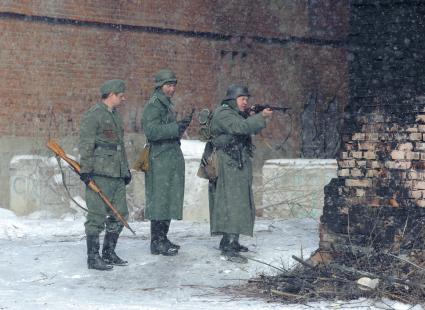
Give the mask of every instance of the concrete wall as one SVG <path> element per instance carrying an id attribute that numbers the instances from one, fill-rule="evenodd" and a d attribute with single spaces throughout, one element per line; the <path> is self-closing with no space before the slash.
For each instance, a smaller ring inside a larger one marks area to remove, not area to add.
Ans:
<path id="1" fill-rule="evenodd" d="M 258 189 L 262 191 L 262 204 L 257 213 L 265 217 L 277 218 L 308 217 L 318 219 L 322 213 L 324 204 L 324 187 L 331 179 L 336 177 L 337 173 L 337 161 L 333 159 L 326 160 L 320 159 L 281 159 L 279 160 L 267 160 L 263 168 L 263 183 L 261 188 Z"/>
<path id="2" fill-rule="evenodd" d="M 286 160 L 280 160 L 270 160 L 265 163 L 260 176 L 264 183 L 260 184 L 254 179 L 254 196 L 257 207 L 257 215 L 272 218 L 312 217 L 317 218 L 321 215 L 324 203 L 323 187 L 336 175 L 337 165 L 335 160 L 300 159 Z M 62 161 L 62 173 L 55 158 L 50 155 L 46 156 L 35 155 L 19 155 L 12 158 L 10 165 L 10 203 L 9 208 L 18 215 L 27 215 L 33 212 L 39 212 L 46 216 L 53 217 L 60 217 L 66 213 L 81 212 L 70 199 L 63 185 L 64 178 L 70 195 L 84 206 L 84 195 L 85 187 L 76 174 Z M 196 176 L 199 165 L 204 144 L 198 141 L 182 140 L 182 147 L 185 157 L 185 197 L 183 219 L 197 221 L 209 221 L 208 188 L 208 181 Z M 133 180 L 127 189 L 127 199 L 131 219 L 143 220 L 143 210 L 145 206 L 144 183 L 144 173 L 133 171 Z"/>
<path id="3" fill-rule="evenodd" d="M 45 183 L 47 187 L 52 185 L 49 180 L 55 174 L 60 172 L 54 167 L 56 163 L 44 163 L 45 160 L 54 155 L 45 145 L 45 138 L 10 137 L 0 138 L 0 201 L 0 207 L 9 208 L 10 204 L 10 195 L 14 187 L 13 183 L 16 175 L 25 177 L 27 186 L 31 187 L 32 179 L 34 179 L 37 188 L 40 186 L 37 182 Z M 130 163 L 135 161 L 137 155 L 143 147 L 145 139 L 143 135 L 137 134 L 127 134 L 126 141 L 126 148 Z M 77 139 L 73 136 L 57 140 L 66 152 L 78 159 L 79 153 L 77 147 Z M 40 157 L 39 161 L 13 160 L 14 156 L 22 159 Z M 70 183 L 75 185 L 79 184 L 78 178 L 76 182 L 71 176 Z M 45 190 L 40 188 L 34 191 L 39 195 Z M 18 182 L 19 187 L 16 192 L 22 192 L 21 186 L 23 182 Z M 65 193 L 61 193 L 53 196 L 60 196 Z M 62 191 L 61 187 L 54 190 Z M 144 196 L 140 196 L 142 201 Z M 68 174 L 73 176 L 73 173 Z M 76 190 L 76 193 L 81 191 Z M 22 212 L 25 212 L 25 207 Z M 142 181 L 138 180 L 137 183 Z"/>

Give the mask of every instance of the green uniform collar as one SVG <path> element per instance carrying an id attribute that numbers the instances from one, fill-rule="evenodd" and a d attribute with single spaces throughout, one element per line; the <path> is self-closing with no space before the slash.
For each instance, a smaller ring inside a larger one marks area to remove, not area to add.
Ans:
<path id="1" fill-rule="evenodd" d="M 224 105 L 230 106 L 229 107 L 236 111 L 238 111 L 237 104 L 236 105 L 236 101 L 235 99 L 231 99 L 229 100 L 223 100 L 221 103 L 222 107 Z"/>
<path id="2" fill-rule="evenodd" d="M 105 103 L 101 102 L 97 105 L 103 109 L 111 113 L 114 113 L 116 109 L 114 108 L 112 108 L 112 112 L 107 105 Z"/>
<path id="3" fill-rule="evenodd" d="M 156 89 L 154 93 L 154 94 L 158 99 L 162 103 L 166 106 L 169 107 L 174 107 L 174 105 L 170 98 L 165 95 L 162 91 L 161 89 Z"/>

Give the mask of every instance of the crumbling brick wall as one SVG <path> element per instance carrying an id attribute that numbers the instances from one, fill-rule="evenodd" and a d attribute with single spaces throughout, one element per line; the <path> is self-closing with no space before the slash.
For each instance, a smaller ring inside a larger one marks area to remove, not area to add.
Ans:
<path id="1" fill-rule="evenodd" d="M 425 98 L 418 98 L 412 102 L 406 101 L 403 105 L 386 107 L 384 111 L 379 109 L 359 117 L 358 124 L 362 126 L 362 131 L 345 136 L 346 140 L 338 162 L 338 179 L 333 179 L 325 190 L 325 206 L 322 222 L 321 247 L 325 249 L 336 248 L 341 245 L 370 246 L 395 250 L 422 249 L 425 235 L 423 229 L 425 222 L 425 142 Z"/>
<path id="2" fill-rule="evenodd" d="M 338 178 L 332 180 L 325 190 L 325 207 L 321 222 L 321 235 L 320 248 L 325 249 L 333 249 L 346 246 L 370 246 L 398 251 L 402 250 L 423 249 L 425 234 L 424 228 L 425 218 L 425 172 L 425 142 L 425 101 L 423 95 L 425 91 L 425 57 L 423 51 L 425 47 L 424 32 L 425 5 L 424 1 L 378 1 L 358 0 L 351 3 L 350 58 L 350 97 L 346 112 L 342 147 L 338 161 Z"/>

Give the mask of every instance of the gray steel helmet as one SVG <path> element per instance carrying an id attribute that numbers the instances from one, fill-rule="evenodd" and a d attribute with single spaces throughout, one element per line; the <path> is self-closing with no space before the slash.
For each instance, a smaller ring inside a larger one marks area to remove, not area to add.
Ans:
<path id="1" fill-rule="evenodd" d="M 155 75 L 155 87 L 160 87 L 167 83 L 177 83 L 177 78 L 173 71 L 172 71 L 168 69 L 160 69 Z"/>
<path id="2" fill-rule="evenodd" d="M 242 85 L 238 85 L 234 84 L 236 85 L 231 85 L 227 90 L 225 99 L 223 100 L 235 99 L 238 97 L 242 96 L 246 96 L 250 97 L 251 96 L 249 92 L 247 87 Z"/>

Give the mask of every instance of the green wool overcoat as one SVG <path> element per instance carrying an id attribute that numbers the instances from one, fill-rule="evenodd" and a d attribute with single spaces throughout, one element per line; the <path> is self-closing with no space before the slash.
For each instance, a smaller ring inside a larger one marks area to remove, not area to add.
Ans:
<path id="1" fill-rule="evenodd" d="M 144 109 L 142 119 L 142 125 L 147 141 L 150 145 L 150 151 L 149 158 L 150 168 L 145 174 L 145 194 L 146 198 L 145 215 L 146 219 L 156 220 L 182 219 L 184 192 L 184 184 L 185 164 L 182 152 L 180 146 L 180 140 L 178 127 L 174 110 L 174 105 L 168 97 L 158 88 L 154 92 Z"/>
<path id="2" fill-rule="evenodd" d="M 211 130 L 213 137 L 212 141 L 217 150 L 218 166 L 218 177 L 215 183 L 210 183 L 209 190 L 210 227 L 212 234 L 228 233 L 241 234 L 252 236 L 255 217 L 255 209 L 252 188 L 252 168 L 250 144 L 250 136 L 259 133 L 266 125 L 264 117 L 260 114 L 244 118 L 237 110 L 235 100 L 231 101 L 224 101 L 220 107 L 215 111 L 211 122 Z M 224 149 L 229 149 L 233 145 L 235 149 L 239 149 L 239 155 L 233 151 L 233 156 L 228 154 L 230 153 Z M 234 145 L 239 144 L 239 148 Z"/>

